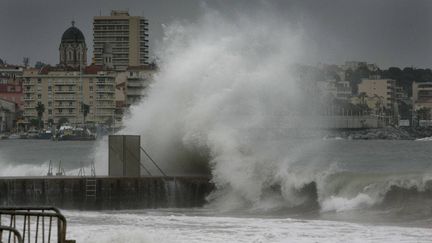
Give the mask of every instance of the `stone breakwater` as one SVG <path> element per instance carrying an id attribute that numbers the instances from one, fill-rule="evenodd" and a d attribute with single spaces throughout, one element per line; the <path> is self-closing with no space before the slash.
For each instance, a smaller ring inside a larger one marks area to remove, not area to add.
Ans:
<path id="1" fill-rule="evenodd" d="M 413 140 L 426 137 L 432 137 L 432 128 L 421 127 L 411 128 L 406 128 L 384 127 L 386 128 L 370 129 L 359 129 L 353 130 L 346 129 L 332 130 L 327 132 L 324 138 L 338 138 L 358 140 Z"/>
<path id="2" fill-rule="evenodd" d="M 0 178 L 0 205 L 5 206 L 43 206 L 45 205 L 54 206 L 66 209 L 94 209 L 98 210 L 125 209 L 134 209 L 168 207 L 202 207 L 206 202 L 206 196 L 210 193 L 213 188 L 209 177 L 204 176 L 155 177 L 4 177 Z"/>

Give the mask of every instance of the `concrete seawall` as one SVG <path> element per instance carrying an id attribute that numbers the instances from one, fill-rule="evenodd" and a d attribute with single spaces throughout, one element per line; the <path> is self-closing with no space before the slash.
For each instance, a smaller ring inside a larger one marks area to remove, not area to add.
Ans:
<path id="1" fill-rule="evenodd" d="M 66 209 L 96 209 L 100 210 L 119 209 L 135 209 L 150 208 L 173 207 L 199 207 L 205 204 L 205 197 L 210 193 L 213 188 L 209 177 L 193 176 L 185 176 L 183 177 L 6 177 L 0 178 L 0 205 L 6 206 L 45 205 L 50 205 Z"/>

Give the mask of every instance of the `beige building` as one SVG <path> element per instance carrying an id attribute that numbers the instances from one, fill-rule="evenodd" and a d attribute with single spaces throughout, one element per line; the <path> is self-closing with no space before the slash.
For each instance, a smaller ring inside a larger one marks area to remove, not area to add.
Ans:
<path id="1" fill-rule="evenodd" d="M 378 115 L 382 115 L 385 107 L 383 98 L 376 95 L 372 96 L 363 95 L 359 95 L 357 96 L 352 96 L 350 100 L 352 104 L 359 105 L 365 105 L 371 110 L 372 114 Z"/>
<path id="2" fill-rule="evenodd" d="M 363 79 L 361 83 L 358 86 L 358 93 L 364 93 L 370 97 L 377 96 L 382 98 L 386 108 L 393 110 L 396 104 L 396 84 L 395 80 L 387 79 Z"/>
<path id="3" fill-rule="evenodd" d="M 16 108 L 16 104 L 13 102 L 0 98 L 0 133 L 7 132 L 5 131 L 10 131 L 13 127 L 15 121 L 16 115 L 15 117 Z"/>
<path id="4" fill-rule="evenodd" d="M 125 88 L 125 97 L 126 105 L 129 106 L 138 103 L 146 95 L 146 91 L 153 79 L 153 76 L 156 70 L 149 66 L 141 66 L 139 67 L 129 67 L 127 71 L 127 78 Z"/>
<path id="5" fill-rule="evenodd" d="M 41 70 L 33 69 L 29 69 L 25 70 L 23 76 L 24 80 L 23 84 L 24 102 L 24 117 L 28 123 L 32 119 L 37 119 L 37 114 L 36 107 L 39 101 L 44 105 L 45 111 L 42 118 L 46 125 L 51 118 L 54 123 L 58 123 L 59 119 L 66 118 L 70 124 L 77 125 L 83 123 L 82 103 L 89 105 L 90 109 L 86 117 L 86 122 L 103 123 L 112 118 L 114 114 L 115 104 L 115 74 L 110 72 L 102 71 L 100 67 L 94 66 L 88 66 L 81 75 L 79 71 L 66 71 L 62 69 L 51 68 L 47 67 Z"/>
<path id="6" fill-rule="evenodd" d="M 352 90 L 349 82 L 347 81 L 339 81 L 331 80 L 329 81 L 318 81 L 317 83 L 317 87 L 321 96 L 328 97 L 330 96 L 336 99 L 344 100 L 348 100 L 352 95 Z"/>
<path id="7" fill-rule="evenodd" d="M 125 70 L 129 66 L 140 66 L 148 63 L 148 20 L 142 17 L 136 16 L 130 16 L 127 11 L 120 11 L 112 10 L 110 16 L 95 16 L 93 24 L 93 34 L 94 40 L 93 45 L 94 63 L 98 65 L 102 65 L 107 62 L 112 63 L 113 67 L 118 70 Z M 107 49 L 113 52 L 111 53 L 105 53 Z"/>
<path id="8" fill-rule="evenodd" d="M 432 108 L 432 82 L 418 83 L 414 82 L 412 86 L 412 99 L 414 103 L 415 109 L 417 109 L 423 107 L 428 108 Z"/>

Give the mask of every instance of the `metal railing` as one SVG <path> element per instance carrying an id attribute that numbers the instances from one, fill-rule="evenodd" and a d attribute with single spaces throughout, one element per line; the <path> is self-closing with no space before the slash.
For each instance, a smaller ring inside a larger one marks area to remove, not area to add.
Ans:
<path id="1" fill-rule="evenodd" d="M 76 241 L 70 240 L 66 240 L 66 236 L 67 224 L 66 219 L 57 208 L 53 207 L 0 207 L 0 226 L 9 228 L 4 230 L 8 230 L 8 243 L 13 242 L 34 242 L 51 243 L 49 242 L 66 243 L 73 243 Z M 12 234 L 16 236 L 12 238 Z M 22 236 L 21 241 L 19 241 L 21 236 Z M 18 238 L 18 241 L 14 240 Z"/>
<path id="2" fill-rule="evenodd" d="M 18 230 L 15 229 L 15 228 L 7 226 L 1 226 L 0 224 L 0 242 L 5 243 L 5 242 L 10 243 L 23 243 L 22 237 Z"/>

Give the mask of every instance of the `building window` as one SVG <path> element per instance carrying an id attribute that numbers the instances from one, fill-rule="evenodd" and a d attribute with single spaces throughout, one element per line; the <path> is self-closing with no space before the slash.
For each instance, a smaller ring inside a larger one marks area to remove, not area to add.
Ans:
<path id="1" fill-rule="evenodd" d="M 52 91 L 52 86 L 48 86 L 48 91 Z"/>
<path id="2" fill-rule="evenodd" d="M 73 111 L 73 109 L 69 109 L 69 113 L 72 113 Z"/>
<path id="3" fill-rule="evenodd" d="M 41 99 L 41 94 L 38 94 L 38 99 Z"/>
<path id="4" fill-rule="evenodd" d="M 50 100 L 48 103 L 49 108 L 50 107 L 52 106 L 52 102 Z"/>
<path id="5" fill-rule="evenodd" d="M 50 108 L 48 111 L 49 116 L 50 115 L 52 114 L 52 110 Z"/>
<path id="6" fill-rule="evenodd" d="M 41 78 L 38 78 L 37 80 L 39 85 L 41 82 Z"/>
<path id="7" fill-rule="evenodd" d="M 60 107 L 59 112 L 60 113 L 62 113 L 62 109 Z"/>

